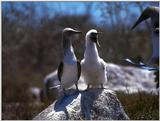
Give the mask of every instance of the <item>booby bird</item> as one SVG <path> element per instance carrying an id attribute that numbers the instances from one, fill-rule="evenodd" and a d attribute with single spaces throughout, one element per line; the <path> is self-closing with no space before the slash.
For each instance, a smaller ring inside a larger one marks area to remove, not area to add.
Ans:
<path id="1" fill-rule="evenodd" d="M 148 64 L 157 63 L 159 63 L 159 7 L 158 7 L 150 6 L 152 7 L 147 7 L 142 13 L 138 19 L 132 27 L 131 30 L 133 29 L 139 24 L 143 21 L 149 18 L 151 18 L 151 23 L 152 39 L 152 55 L 148 62 Z"/>
<path id="2" fill-rule="evenodd" d="M 85 43 L 85 47 L 84 58 L 81 62 L 82 71 L 82 75 L 84 79 L 84 82 L 88 85 L 87 89 L 91 87 L 90 86 L 94 87 L 101 86 L 103 89 L 103 85 L 106 80 L 107 80 L 106 77 L 106 68 L 104 60 L 101 58 L 99 56 L 98 52 L 97 47 L 96 45 L 100 46 L 99 43 L 98 39 L 98 35 L 101 33 L 96 31 L 98 30 L 92 29 L 88 31 L 85 38 L 86 39 Z"/>
<path id="3" fill-rule="evenodd" d="M 77 30 L 75 30 L 71 28 L 65 28 L 62 33 L 63 47 L 63 58 L 58 67 L 58 78 L 61 83 L 61 85 L 63 89 L 64 94 L 67 94 L 65 93 L 65 89 L 66 89 L 70 87 L 75 84 L 76 88 L 76 90 L 78 90 L 78 86 L 77 85 L 79 78 L 81 74 L 81 67 L 80 63 L 77 59 L 75 55 L 74 50 L 72 46 L 72 39 L 73 35 L 78 34 L 82 33 L 81 32 Z"/>

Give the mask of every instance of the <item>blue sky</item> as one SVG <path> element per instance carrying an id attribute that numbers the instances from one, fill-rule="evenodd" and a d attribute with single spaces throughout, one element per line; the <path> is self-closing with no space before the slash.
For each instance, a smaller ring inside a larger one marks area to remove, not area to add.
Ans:
<path id="1" fill-rule="evenodd" d="M 91 9 L 92 20 L 98 24 L 102 21 L 102 16 L 101 18 L 102 13 L 100 8 L 101 8 L 103 3 L 101 2 L 15 2 L 18 9 L 22 9 L 23 11 L 22 4 L 27 4 L 29 6 L 35 6 L 37 11 L 37 16 L 42 16 L 46 9 L 50 17 L 54 16 L 57 11 L 60 14 L 73 14 L 71 15 L 78 14 L 84 14 L 86 11 L 85 6 L 90 4 L 94 4 L 93 5 Z M 129 10 L 135 12 L 133 13 L 137 15 L 137 17 L 140 13 L 140 9 L 131 4 L 134 2 L 122 2 L 124 5 L 128 4 L 130 5 Z M 2 2 L 2 9 L 6 8 L 7 6 L 7 2 Z M 124 20 L 126 16 L 126 12 L 121 11 L 123 12 L 120 13 L 123 18 Z M 158 5 L 158 2 L 150 3 L 148 4 L 150 5 Z M 43 5 L 44 9 L 40 9 Z M 6 9 L 10 9 L 9 7 Z M 145 7 L 148 5 L 143 6 Z M 110 3 L 109 1 L 108 3 Z"/>

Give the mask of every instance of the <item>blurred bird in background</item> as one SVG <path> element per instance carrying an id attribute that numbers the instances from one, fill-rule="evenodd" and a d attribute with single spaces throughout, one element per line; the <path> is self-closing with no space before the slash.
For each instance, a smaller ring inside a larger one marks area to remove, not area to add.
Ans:
<path id="1" fill-rule="evenodd" d="M 158 65 L 159 63 L 159 7 L 150 6 L 152 7 L 148 7 L 143 11 L 138 19 L 132 27 L 131 30 L 132 30 L 143 21 L 149 18 L 151 19 L 151 29 L 150 27 L 152 34 L 151 32 L 152 48 L 152 55 L 147 63 L 147 65 L 143 64 L 145 63 L 140 62 L 137 64 L 133 62 L 133 61 L 129 59 L 124 59 L 131 64 L 133 64 L 135 66 L 140 67 L 147 70 L 159 70 L 159 67 L 150 67 L 150 65 Z"/>
<path id="2" fill-rule="evenodd" d="M 126 60 L 125 58 L 126 61 L 133 65 L 141 68 L 144 69 L 151 71 L 155 71 L 154 73 L 156 77 L 155 78 L 155 82 L 157 82 L 157 86 L 156 86 L 158 89 L 159 85 L 159 7 L 149 6 L 151 7 L 148 7 L 143 11 L 138 19 L 132 27 L 131 30 L 132 30 L 143 21 L 149 18 L 152 20 L 150 21 L 151 27 L 151 32 L 152 48 L 152 54 L 146 66 L 143 62 L 142 64 L 142 62 L 136 63 L 131 60 L 127 58 Z M 158 65 L 158 67 L 152 67 L 149 65 Z"/>

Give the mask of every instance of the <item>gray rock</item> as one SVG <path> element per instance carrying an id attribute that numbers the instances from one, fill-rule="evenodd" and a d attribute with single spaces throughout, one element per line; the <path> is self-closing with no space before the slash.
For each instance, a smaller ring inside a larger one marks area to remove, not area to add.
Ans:
<path id="1" fill-rule="evenodd" d="M 67 120 L 65 119 L 76 120 L 88 119 L 97 120 L 103 120 L 107 119 L 114 120 L 122 120 L 129 119 L 124 110 L 120 102 L 116 96 L 112 91 L 105 89 L 90 89 L 86 91 L 81 91 L 79 94 L 78 92 L 71 95 L 69 95 L 57 100 L 47 108 L 36 116 L 34 119 L 35 120 Z"/>

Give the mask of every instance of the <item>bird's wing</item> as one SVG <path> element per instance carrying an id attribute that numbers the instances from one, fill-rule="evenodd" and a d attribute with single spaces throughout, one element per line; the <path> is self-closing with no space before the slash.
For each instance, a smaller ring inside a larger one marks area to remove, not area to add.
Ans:
<path id="1" fill-rule="evenodd" d="M 145 64 L 141 62 L 137 63 L 134 62 L 130 59 L 126 58 L 125 61 L 133 65 L 138 67 L 145 66 Z"/>
<path id="2" fill-rule="evenodd" d="M 78 80 L 80 78 L 81 74 L 81 65 L 79 61 L 77 61 L 78 74 Z"/>
<path id="3" fill-rule="evenodd" d="M 61 83 L 61 77 L 63 73 L 63 62 L 61 62 L 58 67 L 58 78 Z"/>
<path id="4" fill-rule="evenodd" d="M 136 63 L 131 60 L 127 58 L 127 59 L 124 60 L 128 62 L 128 63 L 133 65 L 133 66 L 141 68 L 147 70 L 151 71 L 155 71 L 159 70 L 159 67 L 154 67 L 146 65 L 143 63 L 142 62 Z"/>

